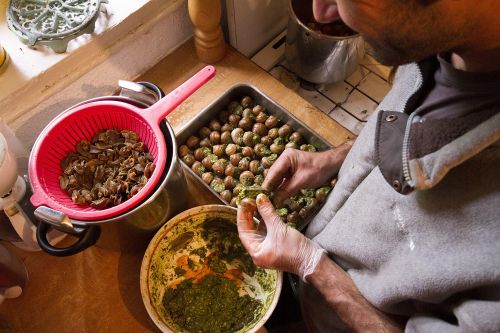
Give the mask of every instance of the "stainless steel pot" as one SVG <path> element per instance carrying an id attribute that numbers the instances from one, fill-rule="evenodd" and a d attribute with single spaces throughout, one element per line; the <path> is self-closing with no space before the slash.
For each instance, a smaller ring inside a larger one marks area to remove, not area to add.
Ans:
<path id="1" fill-rule="evenodd" d="M 313 16 L 312 9 L 312 0 L 307 1 L 301 0 L 289 0 L 289 17 L 285 55 L 290 69 L 303 79 L 316 84 L 324 84 L 342 81 L 355 71 L 364 54 L 364 42 L 360 34 L 344 37 L 337 37 L 323 34 L 309 29 L 306 25 L 308 20 Z"/>
<path id="2" fill-rule="evenodd" d="M 151 195 L 132 210 L 110 219 L 94 221 L 79 221 L 70 219 L 62 213 L 45 206 L 40 207 L 35 210 L 35 215 L 40 221 L 37 231 L 37 239 L 41 248 L 49 254 L 57 256 L 66 256 L 75 254 L 97 243 L 97 246 L 124 251 L 144 250 L 156 231 L 170 218 L 186 208 L 187 198 L 187 185 L 181 164 L 178 157 L 176 139 L 172 128 L 167 121 L 163 121 L 160 126 L 166 141 L 168 154 L 164 173 Z M 59 230 L 79 237 L 77 242 L 64 248 L 53 247 L 47 240 L 47 233 L 51 226 Z M 67 111 L 82 104 L 103 100 L 114 100 L 127 102 L 142 108 L 149 107 L 147 103 L 123 96 L 106 96 L 88 100 L 71 107 Z M 141 83 L 152 90 L 156 86 Z M 163 92 L 157 88 L 161 96 Z"/>

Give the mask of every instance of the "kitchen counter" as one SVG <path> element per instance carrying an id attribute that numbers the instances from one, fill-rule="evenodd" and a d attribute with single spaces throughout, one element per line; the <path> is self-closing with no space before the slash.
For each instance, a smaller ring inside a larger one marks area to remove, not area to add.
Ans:
<path id="1" fill-rule="evenodd" d="M 154 332 L 158 331 L 146 312 L 142 302 L 139 286 L 139 273 L 143 252 L 130 252 L 94 246 L 76 255 L 61 258 L 51 256 L 43 252 L 30 253 L 24 252 L 5 242 L 6 246 L 22 258 L 29 272 L 29 281 L 21 297 L 5 301 L 0 306 L 0 332 Z M 176 133 L 195 115 L 234 84 L 245 82 L 253 84 L 296 116 L 336 147 L 353 135 L 326 115 L 318 110 L 259 67 L 232 49 L 228 49 L 225 58 L 215 65 L 217 69 L 216 77 L 185 101 L 173 112 L 167 118 Z M 167 93 L 180 84 L 204 66 L 196 57 L 192 39 L 164 59 L 137 80 L 156 83 Z M 188 179 L 189 207 L 204 204 L 217 202 L 208 191 L 204 190 Z"/>

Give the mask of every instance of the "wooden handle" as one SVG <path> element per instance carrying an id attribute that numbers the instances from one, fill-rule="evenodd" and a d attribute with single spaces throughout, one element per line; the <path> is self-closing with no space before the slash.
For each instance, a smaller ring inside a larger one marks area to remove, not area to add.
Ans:
<path id="1" fill-rule="evenodd" d="M 225 44 L 222 31 L 220 24 L 221 14 L 221 9 L 220 0 L 188 0 L 188 9 L 191 20 L 194 25 L 194 39 L 197 56 L 202 61 L 206 63 L 214 63 L 222 59 L 225 54 Z"/>
<path id="2" fill-rule="evenodd" d="M 7 64 L 7 55 L 5 51 L 1 45 L 0 46 L 0 73 L 4 70 Z"/>

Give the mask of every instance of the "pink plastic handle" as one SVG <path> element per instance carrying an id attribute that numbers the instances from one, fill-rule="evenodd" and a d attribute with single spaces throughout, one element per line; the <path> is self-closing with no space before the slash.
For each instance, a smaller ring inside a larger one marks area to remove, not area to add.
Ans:
<path id="1" fill-rule="evenodd" d="M 31 197 L 30 198 L 30 202 L 36 207 L 44 205 L 46 205 L 46 198 L 43 194 L 38 187 L 37 188 L 33 188 L 33 193 Z"/>
<path id="2" fill-rule="evenodd" d="M 201 70 L 177 88 L 164 97 L 152 106 L 147 109 L 142 111 L 145 118 L 152 124 L 159 124 L 166 116 L 191 95 L 212 78 L 214 77 L 216 71 L 213 66 L 208 65 Z"/>

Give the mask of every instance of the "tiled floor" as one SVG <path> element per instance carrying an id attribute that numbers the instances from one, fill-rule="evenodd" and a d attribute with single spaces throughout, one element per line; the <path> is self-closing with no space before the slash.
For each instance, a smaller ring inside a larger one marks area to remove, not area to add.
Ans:
<path id="1" fill-rule="evenodd" d="M 287 67 L 286 61 L 284 60 L 270 70 L 270 73 L 288 87 L 294 90 L 305 99 L 355 134 L 358 135 L 367 119 L 373 112 L 390 89 L 390 85 L 388 79 L 390 68 L 380 64 L 370 56 L 366 55 L 357 70 L 344 81 L 326 85 L 314 86 L 305 86 L 300 84 L 300 80 Z"/>

